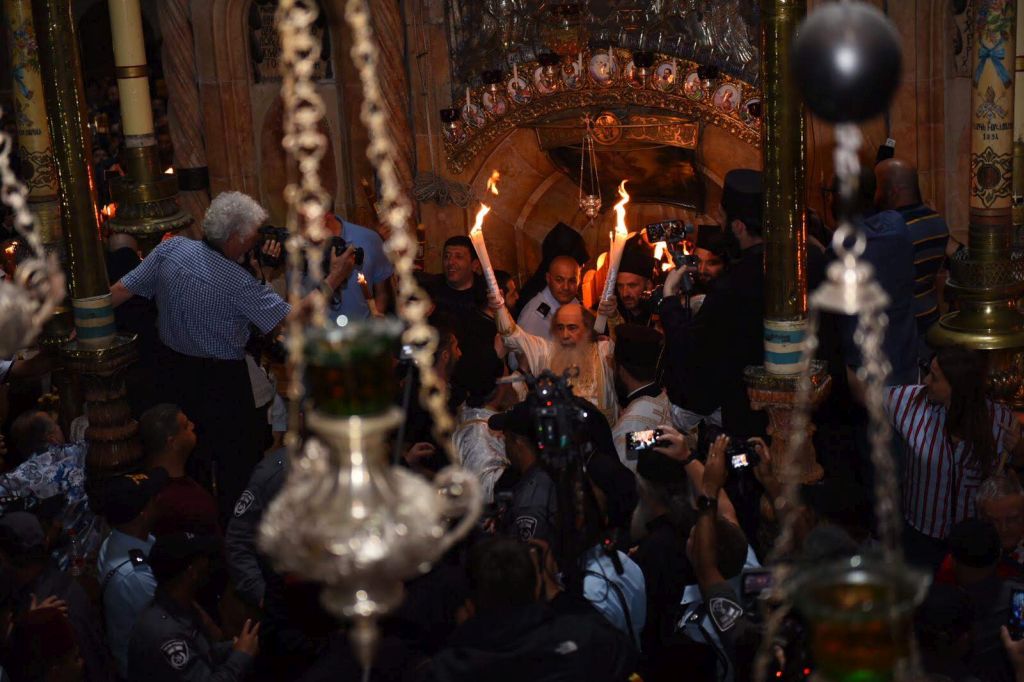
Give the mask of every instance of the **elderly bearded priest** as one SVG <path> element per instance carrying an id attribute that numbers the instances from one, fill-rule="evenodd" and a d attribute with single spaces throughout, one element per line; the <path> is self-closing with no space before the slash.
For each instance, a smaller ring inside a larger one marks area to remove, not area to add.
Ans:
<path id="1" fill-rule="evenodd" d="M 596 339 L 593 316 L 578 303 L 569 303 L 561 306 L 551 319 L 550 340 L 530 334 L 516 325 L 507 309 L 497 303 L 493 296 L 488 296 L 489 306 L 495 311 L 497 328 L 507 349 L 519 353 L 526 360 L 529 370 L 536 375 L 547 368 L 560 375 L 567 369 L 574 366 L 578 367 L 580 374 L 572 381 L 574 394 L 596 405 L 612 425 L 616 422 L 618 414 L 612 359 L 614 347 L 609 339 Z"/>

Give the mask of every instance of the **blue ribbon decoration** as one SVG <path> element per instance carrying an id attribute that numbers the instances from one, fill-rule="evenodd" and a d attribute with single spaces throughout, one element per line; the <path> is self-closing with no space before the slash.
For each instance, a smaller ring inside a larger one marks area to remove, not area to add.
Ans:
<path id="1" fill-rule="evenodd" d="M 986 62 L 991 61 L 996 70 L 997 74 L 1004 86 L 1009 86 L 1012 80 L 1002 61 L 1006 57 L 1006 52 L 1003 46 L 1003 40 L 1001 39 L 995 46 L 989 47 L 979 40 L 979 62 L 974 75 L 974 84 L 978 83 L 983 72 Z"/>

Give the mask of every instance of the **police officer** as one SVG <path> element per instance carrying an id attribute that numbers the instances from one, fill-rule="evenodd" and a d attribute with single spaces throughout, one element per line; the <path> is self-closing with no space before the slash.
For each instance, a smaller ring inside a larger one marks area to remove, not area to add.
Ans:
<path id="1" fill-rule="evenodd" d="M 282 487 L 288 468 L 287 450 L 281 448 L 267 454 L 255 468 L 246 488 L 236 503 L 226 531 L 224 544 L 228 572 L 237 593 L 242 600 L 251 606 L 262 606 L 266 584 L 256 543 L 256 536 L 263 513 Z"/>
<path id="2" fill-rule="evenodd" d="M 151 569 L 157 581 L 157 590 L 152 603 L 142 613 L 133 629 L 128 648 L 128 682 L 204 682 L 208 681 L 231 682 L 243 679 L 249 671 L 259 651 L 259 625 L 247 620 L 240 634 L 232 644 L 226 643 L 215 644 L 206 631 L 203 620 L 194 603 L 210 572 L 211 562 L 219 551 L 219 541 L 214 537 L 181 533 L 160 537 L 153 546 L 149 559 Z"/>
<path id="3" fill-rule="evenodd" d="M 130 633 L 139 615 L 153 598 L 157 584 L 147 559 L 155 540 L 151 534 L 155 518 L 153 501 L 169 480 L 167 472 L 160 467 L 147 472 L 114 477 L 104 482 L 99 492 L 102 500 L 102 513 L 112 529 L 100 548 L 98 558 L 98 572 L 108 645 L 121 678 L 127 675 L 127 649 Z"/>

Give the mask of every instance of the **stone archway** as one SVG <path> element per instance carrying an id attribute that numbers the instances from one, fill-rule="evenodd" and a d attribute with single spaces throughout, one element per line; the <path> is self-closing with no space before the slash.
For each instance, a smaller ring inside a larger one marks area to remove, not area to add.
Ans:
<path id="1" fill-rule="evenodd" d="M 523 275 L 531 273 L 540 259 L 540 244 L 549 229 L 561 220 L 582 233 L 592 257 L 607 248 L 608 235 L 614 224 L 613 214 L 607 210 L 591 224 L 578 207 L 577 183 L 558 169 L 538 144 L 535 132 L 528 128 L 516 128 L 475 157 L 463 175 L 477 197 L 486 197 L 491 209 L 485 224 L 489 254 L 495 267 Z M 730 169 L 741 167 L 761 168 L 760 150 L 717 126 L 707 126 L 703 131 L 700 142 L 700 163 L 697 167 L 707 182 L 707 207 L 715 207 L 720 201 L 722 179 Z M 631 229 L 640 229 L 649 223 L 667 219 L 684 218 L 693 220 L 695 216 L 675 206 L 650 203 L 633 203 L 628 206 L 626 220 Z M 502 177 L 497 198 L 487 195 L 485 185 L 492 171 L 497 169 Z M 477 204 L 473 203 L 463 212 L 465 222 L 461 232 L 465 233 L 477 210 Z M 606 208 L 615 202 L 616 197 L 604 197 Z"/>

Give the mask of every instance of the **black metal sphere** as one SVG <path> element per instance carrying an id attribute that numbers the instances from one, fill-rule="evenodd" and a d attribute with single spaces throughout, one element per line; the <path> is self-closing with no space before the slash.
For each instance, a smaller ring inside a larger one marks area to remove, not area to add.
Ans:
<path id="1" fill-rule="evenodd" d="M 885 15 L 873 6 L 857 1 L 842 0 L 826 5 L 815 11 L 798 27 L 793 46 L 792 62 L 795 77 L 808 107 L 819 117 L 835 123 L 863 121 L 884 111 L 898 86 L 901 74 L 901 48 L 899 34 Z"/>

